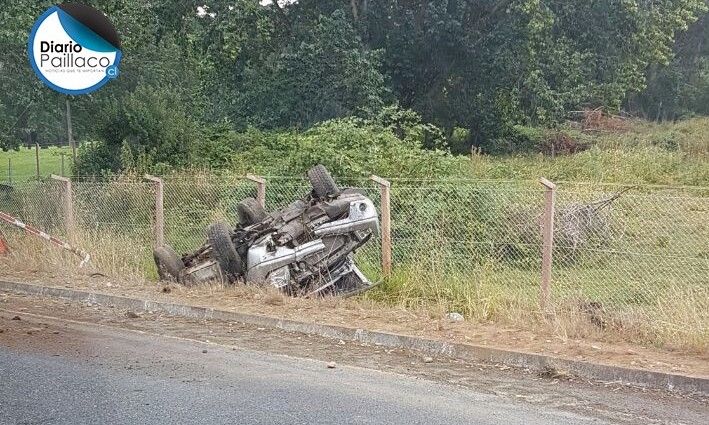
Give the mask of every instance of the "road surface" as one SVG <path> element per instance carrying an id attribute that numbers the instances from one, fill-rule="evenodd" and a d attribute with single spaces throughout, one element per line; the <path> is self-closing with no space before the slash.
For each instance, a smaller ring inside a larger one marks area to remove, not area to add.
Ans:
<path id="1" fill-rule="evenodd" d="M 339 362 L 331 369 L 328 361 L 315 353 L 336 352 L 320 346 L 325 342 L 289 335 L 280 338 L 269 331 L 211 323 L 198 326 L 206 335 L 182 332 L 187 326 L 174 317 L 151 320 L 141 316 L 125 319 L 125 312 L 102 312 L 95 307 L 80 317 L 72 313 L 72 306 L 54 311 L 42 300 L 24 298 L 0 305 L 0 417 L 1 424 L 345 424 L 579 424 L 640 423 L 700 423 L 709 411 L 704 400 L 678 399 L 621 390 L 609 394 L 605 405 L 596 388 L 545 382 L 516 374 L 521 386 L 542 385 L 528 393 L 509 383 L 516 375 L 490 371 L 503 375 L 494 392 L 470 385 L 450 385 L 463 371 L 452 366 L 438 366 L 438 373 L 447 368 L 447 374 L 433 373 L 429 376 L 418 374 L 416 367 L 426 368 L 422 361 L 406 364 L 410 358 L 382 352 L 375 347 L 364 347 L 358 356 L 330 355 Z M 638 411 L 637 403 L 666 403 L 664 417 L 654 416 L 652 409 Z M 290 341 L 291 356 L 274 354 L 278 344 Z M 219 339 L 218 326 L 227 326 L 231 345 Z M 389 357 L 387 368 L 367 363 L 379 356 Z M 420 378 L 405 375 L 409 365 Z M 535 394 L 547 399 L 549 403 L 534 402 Z M 367 357 L 372 355 L 363 368 L 357 358 Z M 585 392 L 591 404 L 579 403 Z"/>

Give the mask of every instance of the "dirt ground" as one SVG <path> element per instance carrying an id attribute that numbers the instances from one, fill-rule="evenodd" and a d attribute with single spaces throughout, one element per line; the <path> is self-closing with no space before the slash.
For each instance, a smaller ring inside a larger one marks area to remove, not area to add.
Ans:
<path id="1" fill-rule="evenodd" d="M 310 322 L 397 333 L 447 341 L 554 356 L 560 358 L 592 362 L 596 363 L 709 378 L 709 353 L 689 353 L 676 350 L 636 345 L 606 337 L 602 339 L 587 338 L 581 339 L 564 338 L 550 331 L 532 331 L 495 323 L 471 321 L 455 322 L 427 311 L 419 312 L 392 308 L 356 299 L 327 299 L 319 300 L 295 299 L 257 288 L 237 287 L 226 288 L 205 286 L 196 288 L 141 282 L 129 282 L 112 279 L 102 276 L 76 275 L 68 277 L 59 273 L 49 273 L 38 270 L 5 270 L 0 271 L 0 279 L 93 291 L 136 298 L 194 305 L 218 309 Z"/>

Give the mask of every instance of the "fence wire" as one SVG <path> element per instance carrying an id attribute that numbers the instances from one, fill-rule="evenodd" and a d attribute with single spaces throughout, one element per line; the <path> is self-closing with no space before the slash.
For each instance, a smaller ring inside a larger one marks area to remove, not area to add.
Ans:
<path id="1" fill-rule="evenodd" d="M 709 199 L 706 189 L 647 187 L 595 186 L 567 184 L 560 186 L 557 199 L 554 262 L 554 296 L 557 302 L 578 302 L 608 311 L 616 311 L 619 317 L 643 315 L 658 318 L 657 313 L 665 313 L 663 320 L 676 321 L 675 325 L 682 327 L 687 314 L 705 325 L 709 325 Z"/>
<path id="2" fill-rule="evenodd" d="M 247 197 L 256 198 L 256 188 L 253 183 L 243 179 L 233 178 L 222 178 L 203 176 L 199 176 L 192 179 L 164 179 L 164 205 L 165 239 L 166 243 L 174 247 L 177 252 L 189 252 L 199 247 L 205 241 L 205 229 L 212 223 L 219 221 L 225 221 L 235 227 L 237 222 L 236 207 L 238 202 Z"/>
<path id="3" fill-rule="evenodd" d="M 649 318 L 660 317 L 673 326 L 682 327 L 687 318 L 709 324 L 709 190 L 704 188 L 630 187 L 565 183 L 559 185 L 556 194 L 552 298 L 555 306 L 587 307 Z M 541 231 L 545 191 L 537 182 L 413 181 L 394 179 L 391 188 L 392 245 L 393 275 L 380 296 L 408 297 L 415 304 L 446 297 L 467 311 L 486 310 L 483 315 L 515 305 L 531 309 L 538 308 L 542 244 Z M 155 203 L 155 183 L 137 180 L 105 182 L 73 182 L 73 203 L 77 241 L 86 245 L 98 262 L 111 263 L 117 269 L 126 264 L 140 273 L 155 276 L 151 255 L 154 243 Z M 181 253 L 190 252 L 204 243 L 206 226 L 222 219 L 236 226 L 236 203 L 247 197 L 257 197 L 256 185 L 247 179 L 231 177 L 196 176 L 189 178 L 164 178 L 165 241 Z M 67 236 L 61 182 L 51 181 L 0 185 L 0 210 L 58 236 Z M 269 176 L 266 185 L 266 207 L 269 212 L 281 208 L 311 192 L 307 179 Z M 381 278 L 381 236 L 377 236 L 359 251 L 356 258 L 362 269 L 375 280 Z M 380 185 L 366 179 L 338 179 L 342 186 L 359 189 L 380 208 Z"/>

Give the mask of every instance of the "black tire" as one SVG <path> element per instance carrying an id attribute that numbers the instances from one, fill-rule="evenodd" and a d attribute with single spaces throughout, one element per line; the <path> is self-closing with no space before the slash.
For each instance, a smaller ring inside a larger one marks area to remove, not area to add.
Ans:
<path id="1" fill-rule="evenodd" d="M 185 267 L 179 255 L 168 245 L 164 245 L 154 250 L 153 254 L 160 280 L 171 280 L 177 282 L 179 282 L 181 272 Z"/>
<path id="2" fill-rule="evenodd" d="M 265 218 L 267 214 L 265 210 L 255 198 L 246 198 L 237 204 L 237 213 L 240 226 L 245 227 L 260 222 Z"/>
<path id="3" fill-rule="evenodd" d="M 211 225 L 207 228 L 207 239 L 212 248 L 214 258 L 231 281 L 242 273 L 242 263 L 240 258 L 231 239 L 231 231 L 229 225 L 225 222 L 218 222 Z"/>
<path id="4" fill-rule="evenodd" d="M 336 197 L 340 195 L 341 191 L 327 169 L 323 165 L 319 164 L 310 169 L 307 174 L 310 182 L 313 188 L 313 191 L 318 198 Z"/>

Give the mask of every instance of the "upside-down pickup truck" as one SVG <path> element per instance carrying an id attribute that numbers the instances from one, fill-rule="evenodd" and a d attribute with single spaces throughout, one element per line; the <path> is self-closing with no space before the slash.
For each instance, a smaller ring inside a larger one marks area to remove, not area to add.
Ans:
<path id="1" fill-rule="evenodd" d="M 174 281 L 188 286 L 207 281 L 240 282 L 271 285 L 293 296 L 349 296 L 363 292 L 374 286 L 357 267 L 353 258 L 353 253 L 379 231 L 378 215 L 373 202 L 362 193 L 353 189 L 340 190 L 324 166 L 318 164 L 307 172 L 313 190 L 302 199 L 296 200 L 285 208 L 268 214 L 254 198 L 247 198 L 237 205 L 238 224 L 234 230 L 225 222 L 217 222 L 207 228 L 206 242 L 194 252 L 180 256 L 167 244 L 154 250 L 154 257 L 161 279 Z"/>

